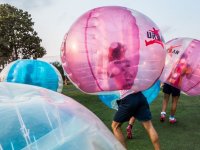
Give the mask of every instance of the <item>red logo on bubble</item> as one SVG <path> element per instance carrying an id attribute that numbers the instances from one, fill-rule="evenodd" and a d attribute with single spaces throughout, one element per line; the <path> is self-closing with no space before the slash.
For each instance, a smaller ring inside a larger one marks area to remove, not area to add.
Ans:
<path id="1" fill-rule="evenodd" d="M 177 54 L 179 53 L 179 51 L 174 49 L 174 48 L 182 46 L 180 45 L 174 45 L 176 46 L 170 46 L 167 50 L 167 51 L 171 57 L 172 55 L 172 53 Z"/>
<path id="2" fill-rule="evenodd" d="M 147 31 L 147 38 L 151 38 L 152 40 L 147 41 L 146 39 L 145 42 L 146 46 L 151 45 L 156 43 L 159 44 L 164 48 L 163 42 L 162 42 L 159 34 L 159 30 L 156 30 L 154 27 L 153 30 L 151 30 Z"/>

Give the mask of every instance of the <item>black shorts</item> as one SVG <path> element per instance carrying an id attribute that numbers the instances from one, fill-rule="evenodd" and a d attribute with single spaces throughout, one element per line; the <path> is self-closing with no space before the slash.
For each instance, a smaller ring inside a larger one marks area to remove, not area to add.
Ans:
<path id="1" fill-rule="evenodd" d="M 115 115 L 114 117 L 114 121 L 121 123 L 128 121 L 133 115 L 137 120 L 142 121 L 146 121 L 151 120 L 152 117 L 151 114 L 149 107 L 149 105 L 146 99 L 142 93 L 140 92 L 136 93 L 134 93 L 127 96 L 119 101 L 117 102 L 121 102 L 119 104 L 118 110 Z"/>
<path id="2" fill-rule="evenodd" d="M 165 83 L 164 82 L 163 88 L 163 92 L 170 95 L 171 93 L 172 95 L 173 96 L 180 96 L 180 90 L 172 86 Z"/>

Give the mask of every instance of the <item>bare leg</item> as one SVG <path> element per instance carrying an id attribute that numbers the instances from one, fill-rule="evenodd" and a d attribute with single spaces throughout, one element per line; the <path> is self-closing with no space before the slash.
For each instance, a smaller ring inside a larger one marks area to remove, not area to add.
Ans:
<path id="1" fill-rule="evenodd" d="M 152 123 L 151 120 L 149 121 L 142 122 L 142 123 L 148 134 L 150 138 L 155 150 L 160 150 L 160 147 L 158 135 L 155 129 L 154 128 Z"/>
<path id="2" fill-rule="evenodd" d="M 169 94 L 164 93 L 164 97 L 162 105 L 162 109 L 160 119 L 161 122 L 164 122 L 166 117 L 165 118 L 166 114 L 166 111 L 169 100 L 170 96 Z"/>
<path id="3" fill-rule="evenodd" d="M 135 118 L 133 117 L 131 117 L 129 121 L 129 123 L 126 129 L 127 133 L 127 137 L 128 139 L 132 139 L 133 137 L 132 131 L 132 127 L 135 121 Z"/>
<path id="4" fill-rule="evenodd" d="M 165 93 L 164 92 L 164 97 L 162 105 L 162 112 L 166 112 L 167 106 L 169 101 L 170 95 Z"/>
<path id="5" fill-rule="evenodd" d="M 135 121 L 135 118 L 133 117 L 131 117 L 129 121 L 129 124 L 133 125 Z"/>
<path id="6" fill-rule="evenodd" d="M 176 110 L 179 97 L 180 96 L 174 96 L 172 97 L 172 101 L 171 114 L 169 115 L 174 116 L 176 111 Z"/>
<path id="7" fill-rule="evenodd" d="M 127 148 L 124 136 L 121 129 L 121 123 L 113 121 L 112 124 L 112 128 L 114 135 L 120 142 L 125 148 Z"/>

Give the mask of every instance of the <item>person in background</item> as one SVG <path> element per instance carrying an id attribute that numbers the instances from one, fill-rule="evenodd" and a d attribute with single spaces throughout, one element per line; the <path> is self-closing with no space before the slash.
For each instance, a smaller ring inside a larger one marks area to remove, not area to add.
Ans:
<path id="1" fill-rule="evenodd" d="M 164 97 L 162 105 L 162 108 L 160 117 L 160 121 L 163 122 L 166 120 L 166 112 L 167 106 L 170 98 L 170 94 L 172 97 L 172 104 L 169 118 L 169 122 L 172 124 L 176 123 L 175 112 L 176 114 L 177 105 L 180 95 L 180 90 L 166 83 L 164 83 L 163 88 Z"/>

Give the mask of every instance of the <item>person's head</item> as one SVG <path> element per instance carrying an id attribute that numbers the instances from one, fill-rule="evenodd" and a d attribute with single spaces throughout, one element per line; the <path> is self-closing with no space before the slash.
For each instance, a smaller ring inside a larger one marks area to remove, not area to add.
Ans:
<path id="1" fill-rule="evenodd" d="M 109 61 L 118 60 L 122 59 L 123 58 L 124 58 L 125 53 L 125 49 L 123 45 L 121 43 L 117 42 L 113 42 L 113 44 L 112 42 L 109 48 L 109 53 L 108 58 L 109 56 Z"/>
<path id="2" fill-rule="evenodd" d="M 187 64 L 187 60 L 188 62 L 187 57 L 189 57 L 185 54 L 183 54 L 180 59 L 179 61 L 179 65 L 184 66 L 188 65 Z"/>

